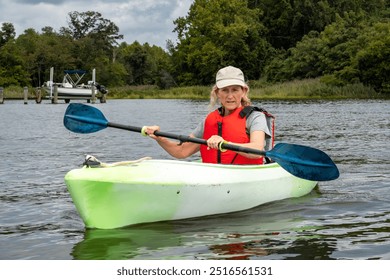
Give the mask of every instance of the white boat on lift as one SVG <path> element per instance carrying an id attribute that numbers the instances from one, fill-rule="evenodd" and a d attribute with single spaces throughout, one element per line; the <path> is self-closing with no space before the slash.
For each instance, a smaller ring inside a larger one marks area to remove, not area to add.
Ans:
<path id="1" fill-rule="evenodd" d="M 65 100 L 66 103 L 68 103 L 72 100 L 87 100 L 89 103 L 92 99 L 96 98 L 100 99 L 100 103 L 105 103 L 106 99 L 106 95 L 108 92 L 103 85 L 98 84 L 95 80 L 96 72 L 93 68 L 92 75 L 92 81 L 88 81 L 87 84 L 81 83 L 82 80 L 87 72 L 88 71 L 82 70 L 64 70 L 64 75 L 62 83 L 57 83 L 53 82 L 54 70 L 53 66 L 50 70 L 50 80 L 44 83 L 43 87 L 48 95 L 48 97 L 53 103 L 55 99 Z"/>

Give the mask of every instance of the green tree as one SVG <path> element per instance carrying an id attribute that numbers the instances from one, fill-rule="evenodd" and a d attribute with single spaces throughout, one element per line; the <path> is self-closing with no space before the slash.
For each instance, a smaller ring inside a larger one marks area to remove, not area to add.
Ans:
<path id="1" fill-rule="evenodd" d="M 364 47 L 358 51 L 352 65 L 355 69 L 361 82 L 372 87 L 379 92 L 381 92 L 390 95 L 390 22 L 379 22 L 367 27 L 357 40 L 364 42 Z"/>
<path id="2" fill-rule="evenodd" d="M 0 31 L 0 47 L 1 47 L 9 41 L 14 39 L 16 34 L 15 31 L 15 29 L 12 23 L 10 23 L 4 22 L 3 24 L 2 22 L 2 27 Z"/>
<path id="3" fill-rule="evenodd" d="M 0 47 L 0 86 L 7 87 L 12 85 L 19 86 L 28 86 L 30 83 L 29 73 L 26 70 L 24 66 L 24 59 L 14 40 L 9 40 L 4 45 Z"/>
<path id="4" fill-rule="evenodd" d="M 74 68 L 76 63 L 72 53 L 73 44 L 74 44 L 73 40 L 70 36 L 57 33 L 50 27 L 44 27 L 39 37 L 39 42 L 35 56 L 35 66 L 39 73 L 43 73 L 43 78 L 45 79 L 49 78 L 50 68 L 53 67 L 58 70 L 55 73 L 55 80 L 60 81 L 63 76 L 62 70 L 70 69 Z"/>
<path id="5" fill-rule="evenodd" d="M 174 22 L 176 26 L 174 30 L 178 35 L 178 44 L 172 52 L 173 63 L 176 67 L 175 70 L 179 83 L 184 84 L 210 84 L 214 82 L 214 76 L 218 68 L 228 65 L 232 65 L 242 68 L 249 79 L 258 79 L 261 71 L 269 58 L 270 46 L 264 38 L 265 29 L 258 19 L 261 14 L 259 9 L 249 9 L 247 1 L 235 0 L 216 0 L 212 1 L 204 0 L 195 0 L 191 6 L 187 16 L 178 18 Z"/>
<path id="6" fill-rule="evenodd" d="M 0 86 L 19 85 L 19 80 L 15 77 L 11 75 L 16 71 L 15 67 L 17 67 L 21 60 L 13 56 L 13 49 L 15 49 L 14 39 L 15 37 L 15 30 L 13 24 L 4 22 L 0 31 Z"/>
<path id="7" fill-rule="evenodd" d="M 151 62 L 148 55 L 146 49 L 136 41 L 130 45 L 124 50 L 125 52 L 124 58 L 128 67 L 129 77 L 129 83 L 131 84 L 140 85 L 152 83 L 149 80 L 151 68 Z"/>
<path id="8" fill-rule="evenodd" d="M 249 7 L 254 8 L 259 8 L 263 11 L 263 15 L 259 19 L 267 29 L 267 39 L 276 49 L 288 49 L 295 46 L 304 36 L 313 31 L 322 32 L 326 26 L 336 21 L 337 15 L 344 16 L 344 14 L 352 12 L 357 13 L 363 12 L 368 16 L 379 15 L 386 7 L 386 0 L 291 0 L 249 0 Z"/>
<path id="9" fill-rule="evenodd" d="M 23 58 L 22 66 L 30 75 L 32 85 L 36 87 L 42 85 L 42 83 L 49 78 L 50 67 L 56 68 L 54 80 L 58 81 L 62 79 L 63 75 L 62 70 L 71 69 L 75 66 L 75 61 L 72 55 L 73 40 L 71 37 L 58 34 L 50 27 L 44 27 L 41 35 L 33 29 L 28 29 L 15 40 L 19 53 Z"/>
<path id="10" fill-rule="evenodd" d="M 99 70 L 102 68 L 96 68 L 96 73 L 99 84 L 103 84 L 108 87 L 121 86 L 125 85 L 126 78 L 128 74 L 123 64 L 119 62 L 115 61 L 116 62 L 109 63 L 107 62 L 104 67 L 104 71 Z"/>
<path id="11" fill-rule="evenodd" d="M 375 19 L 366 20 L 362 12 L 359 16 L 351 12 L 345 14 L 344 18 L 338 17 L 335 23 L 327 26 L 322 33 L 312 32 L 305 36 L 296 46 L 273 60 L 267 67 L 266 72 L 268 80 L 273 81 L 281 81 L 307 78 L 322 77 L 324 82 L 340 85 L 348 83 L 362 83 L 373 88 L 379 92 L 389 93 L 390 85 L 389 79 L 390 75 L 390 22 L 386 19 L 379 21 Z"/>
<path id="12" fill-rule="evenodd" d="M 173 68 L 170 55 L 164 50 L 160 47 L 156 46 L 150 46 L 149 44 L 145 44 L 146 49 L 150 56 L 152 63 L 152 70 L 153 84 L 165 89 L 171 87 L 175 85 L 174 79 L 172 75 L 173 71 Z"/>
<path id="13" fill-rule="evenodd" d="M 249 1 L 252 2 L 251 6 L 258 6 L 264 13 L 260 20 L 268 30 L 267 37 L 268 41 L 277 49 L 287 49 L 294 46 L 305 35 L 312 31 L 322 31 L 326 25 L 333 21 L 335 13 L 334 9 L 330 6 L 327 0 L 315 1 L 305 0 L 307 1 L 297 0 L 293 1 L 287 0 L 261 0 L 257 1 Z"/>
<path id="14" fill-rule="evenodd" d="M 313 31 L 303 37 L 301 41 L 297 43 L 296 47 L 289 49 L 289 51 L 276 58 L 267 66 L 266 73 L 268 79 L 272 81 L 282 81 L 295 79 L 312 78 L 334 73 L 343 69 L 347 66 L 351 64 L 352 59 L 356 54 L 358 47 L 356 39 L 362 27 L 362 23 L 361 16 L 356 16 L 353 12 L 347 17 L 343 18 L 339 17 L 336 22 L 326 27 L 324 31 L 320 33 Z"/>
<path id="15" fill-rule="evenodd" d="M 101 13 L 93 11 L 81 12 L 73 11 L 68 14 L 69 18 L 69 24 L 68 28 L 63 27 L 60 31 L 61 33 L 70 35 L 76 40 L 84 38 L 89 36 L 94 38 L 98 41 L 104 42 L 108 46 L 113 47 L 111 46 L 117 45 L 117 40 L 123 39 L 123 35 L 119 34 L 119 28 L 110 20 L 103 18 Z"/>
<path id="16" fill-rule="evenodd" d="M 79 69 L 92 70 L 90 69 L 97 68 L 99 83 L 109 84 L 111 78 L 114 79 L 114 77 L 110 77 L 109 73 L 112 73 L 113 69 L 120 69 L 116 66 L 110 65 L 115 62 L 115 54 L 118 44 L 118 40 L 123 39 L 123 35 L 119 34 L 119 30 L 118 26 L 110 20 L 103 18 L 101 13 L 93 11 L 81 12 L 74 11 L 69 13 L 68 27 L 62 27 L 60 30 L 60 34 L 66 37 L 69 36 L 73 38 L 72 55 L 75 60 L 75 67 Z"/>
<path id="17" fill-rule="evenodd" d="M 162 48 L 155 46 L 151 46 L 146 43 L 142 45 L 136 41 L 130 45 L 122 43 L 119 49 L 118 59 L 125 67 L 128 73 L 126 82 L 131 85 L 143 85 L 147 84 L 152 85 L 157 85 L 162 88 L 166 88 L 172 86 L 173 82 L 170 73 L 171 71 L 169 54 L 165 52 Z"/>

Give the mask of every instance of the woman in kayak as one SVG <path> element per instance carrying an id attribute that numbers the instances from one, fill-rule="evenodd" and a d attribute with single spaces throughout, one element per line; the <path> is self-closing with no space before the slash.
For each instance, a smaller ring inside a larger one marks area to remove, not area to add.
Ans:
<path id="1" fill-rule="evenodd" d="M 264 150 L 266 144 L 266 140 L 271 138 L 270 128 L 267 126 L 266 116 L 255 107 L 250 107 L 251 103 L 248 96 L 249 88 L 245 81 L 243 72 L 237 68 L 232 66 L 228 66 L 218 71 L 216 77 L 216 83 L 213 87 L 210 96 L 210 108 L 213 108 L 218 103 L 222 106 L 208 114 L 205 118 L 190 135 L 192 137 L 202 138 L 207 140 L 207 146 L 189 142 L 179 144 L 166 138 L 154 135 L 154 132 L 160 130 L 159 126 L 145 126 L 142 133 L 152 138 L 173 157 L 180 159 L 186 158 L 200 151 L 203 162 L 208 163 L 239 164 L 262 164 L 263 160 L 262 156 L 257 155 L 231 151 L 222 149 L 221 143 L 230 143 L 239 146 L 260 150 Z"/>

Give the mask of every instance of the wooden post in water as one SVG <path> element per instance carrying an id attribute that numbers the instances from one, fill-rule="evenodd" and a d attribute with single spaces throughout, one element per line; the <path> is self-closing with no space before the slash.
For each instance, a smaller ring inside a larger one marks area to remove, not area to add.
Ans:
<path id="1" fill-rule="evenodd" d="M 102 95 L 100 99 L 100 103 L 106 103 L 106 94 L 102 94 Z"/>
<path id="2" fill-rule="evenodd" d="M 53 87 L 54 67 L 51 67 L 50 70 L 50 79 L 49 83 L 51 84 L 49 84 L 50 88 L 50 99 L 53 103 Z"/>
<path id="3" fill-rule="evenodd" d="M 94 104 L 96 100 L 95 91 L 96 91 L 95 80 L 96 75 L 96 71 L 97 70 L 93 69 L 92 74 L 92 88 L 91 86 L 92 94 L 91 103 Z"/>
<path id="4" fill-rule="evenodd" d="M 57 104 L 58 102 L 58 85 L 56 85 L 58 84 L 54 85 L 54 93 L 52 101 L 52 104 Z"/>
<path id="5" fill-rule="evenodd" d="M 36 103 L 39 104 L 40 104 L 42 100 L 42 96 L 41 89 L 42 88 L 38 87 L 36 93 Z"/>
<path id="6" fill-rule="evenodd" d="M 3 104 L 4 102 L 3 87 L 0 87 L 0 104 Z"/>
<path id="7" fill-rule="evenodd" d="M 24 104 L 28 104 L 28 87 L 24 87 Z"/>

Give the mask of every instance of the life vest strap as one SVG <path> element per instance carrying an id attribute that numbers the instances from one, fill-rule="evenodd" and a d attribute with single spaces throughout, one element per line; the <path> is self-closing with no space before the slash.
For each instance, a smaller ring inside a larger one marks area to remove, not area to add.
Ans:
<path id="1" fill-rule="evenodd" d="M 270 113 L 265 110 L 265 109 L 254 106 L 247 106 L 241 110 L 240 114 L 239 114 L 241 118 L 248 118 L 250 114 L 254 111 L 257 111 L 263 113 L 266 117 L 267 121 L 267 125 L 271 133 L 271 149 L 274 147 L 275 143 L 275 117 Z M 268 157 L 264 157 L 266 161 L 266 163 L 268 163 L 273 162 Z"/>

